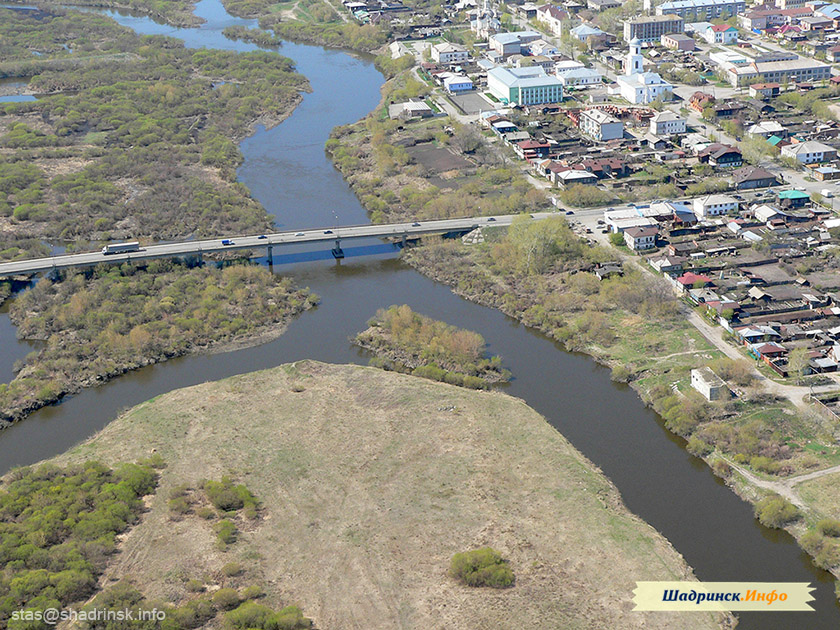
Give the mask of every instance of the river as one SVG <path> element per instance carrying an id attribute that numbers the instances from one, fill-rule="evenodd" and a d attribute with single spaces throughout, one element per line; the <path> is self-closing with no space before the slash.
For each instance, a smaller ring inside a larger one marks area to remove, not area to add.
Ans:
<path id="1" fill-rule="evenodd" d="M 291 262 L 274 268 L 322 296 L 322 304 L 293 321 L 285 334 L 273 342 L 225 354 L 189 356 L 139 370 L 44 409 L 0 434 L 0 472 L 56 455 L 99 430 L 122 410 L 169 390 L 306 358 L 335 363 L 367 363 L 367 357 L 347 340 L 363 328 L 377 308 L 405 302 L 419 312 L 482 333 L 491 353 L 501 355 L 515 378 L 502 388 L 535 408 L 615 483 L 629 508 L 665 535 L 704 581 L 808 581 L 817 587 L 814 613 L 753 613 L 740 615 L 740 629 L 840 628 L 840 610 L 834 597 L 832 576 L 815 568 L 787 533 L 762 528 L 753 517 L 752 509 L 712 474 L 703 462 L 685 452 L 683 441 L 664 429 L 660 417 L 645 407 L 631 388 L 611 382 L 608 371 L 586 356 L 569 353 L 542 335 L 495 311 L 467 302 L 401 263 L 388 246 L 356 250 L 367 255 L 333 262 L 327 254 L 286 256 Z M 323 146 L 332 126 L 354 121 L 375 107 L 382 78 L 367 58 L 312 46 L 284 42 L 279 52 L 295 60 L 298 70 L 309 78 L 313 91 L 284 123 L 270 130 L 260 128 L 241 144 L 245 160 L 238 175 L 281 225 L 290 228 L 366 222 L 366 212 L 324 154 Z M 253 51 L 254 45 L 226 40 L 220 30 L 231 23 L 253 27 L 254 21 L 231 18 L 216 0 L 202 0 L 195 11 L 208 22 L 199 29 L 178 29 L 157 24 L 147 18 L 102 11 L 141 33 L 158 33 L 183 38 L 188 45 Z M 14 360 L 29 350 L 11 342 L 4 314 L 0 313 L 0 375 L 6 376 Z"/>

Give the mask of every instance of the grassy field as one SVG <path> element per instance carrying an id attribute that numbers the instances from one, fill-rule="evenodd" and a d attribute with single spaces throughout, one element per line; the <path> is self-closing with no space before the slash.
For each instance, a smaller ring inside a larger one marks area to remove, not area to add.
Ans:
<path id="1" fill-rule="evenodd" d="M 814 512 L 812 519 L 816 521 L 820 518 L 840 518 L 840 507 L 838 506 L 837 495 L 838 483 L 840 483 L 840 473 L 829 474 L 809 481 L 804 481 L 796 486 L 799 495 Z"/>
<path id="2" fill-rule="evenodd" d="M 212 589 L 224 582 L 222 566 L 237 561 L 246 569 L 238 580 L 265 585 L 268 605 L 294 601 L 322 628 L 715 628 L 724 618 L 701 614 L 634 613 L 631 599 L 636 580 L 692 579 L 689 567 L 662 536 L 627 510 L 612 483 L 525 403 L 496 392 L 477 392 L 371 368 L 329 365 L 308 361 L 173 392 L 135 407 L 87 442 L 58 458 L 59 463 L 96 458 L 107 464 L 159 454 L 169 463 L 143 520 L 121 542 L 121 550 L 106 572 L 106 583 L 131 575 L 147 596 L 181 604 L 189 598 L 188 580 L 199 580 Z M 220 552 L 211 523 L 192 514 L 172 520 L 167 503 L 171 490 L 185 483 L 197 488 L 202 480 L 228 474 L 245 484 L 264 504 L 258 520 L 240 526 L 239 541 Z M 462 587 L 446 575 L 453 553 L 490 545 L 508 559 L 517 578 L 514 588 L 499 590 Z"/>

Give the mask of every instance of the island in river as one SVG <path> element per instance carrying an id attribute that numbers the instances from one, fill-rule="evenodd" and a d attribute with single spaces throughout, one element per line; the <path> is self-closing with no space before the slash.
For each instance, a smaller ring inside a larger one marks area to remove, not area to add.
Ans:
<path id="1" fill-rule="evenodd" d="M 140 522 L 125 535 L 104 574 L 105 585 L 129 576 L 148 599 L 181 605 L 199 595 L 189 589 L 198 581 L 209 591 L 229 582 L 222 568 L 234 561 L 241 566 L 241 584 L 262 584 L 268 606 L 294 601 L 318 627 L 365 628 L 710 628 L 730 625 L 732 618 L 708 613 L 633 613 L 632 594 L 636 580 L 692 580 L 691 570 L 665 538 L 627 510 L 614 486 L 538 414 L 519 400 L 497 392 L 478 392 L 378 369 L 305 361 L 168 393 L 131 409 L 90 440 L 50 461 L 60 466 L 95 459 L 107 465 L 156 457 L 164 459 L 157 490 Z M 262 501 L 259 517 L 241 528 L 236 541 L 221 550 L 212 521 L 192 512 L 173 511 L 171 497 L 228 475 L 241 482 Z M 446 575 L 453 554 L 487 546 L 497 549 L 509 561 L 517 580 L 512 588 L 498 590 L 464 587 Z"/>

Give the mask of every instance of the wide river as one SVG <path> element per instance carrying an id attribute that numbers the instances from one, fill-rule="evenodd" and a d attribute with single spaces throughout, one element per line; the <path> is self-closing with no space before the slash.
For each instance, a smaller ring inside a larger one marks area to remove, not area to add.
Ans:
<path id="1" fill-rule="evenodd" d="M 665 535 L 695 570 L 699 579 L 710 581 L 810 582 L 817 587 L 814 613 L 753 613 L 740 615 L 740 629 L 837 629 L 840 625 L 840 607 L 835 600 L 832 576 L 815 568 L 787 533 L 766 529 L 757 523 L 750 508 L 709 471 L 705 464 L 685 451 L 683 441 L 668 432 L 657 415 L 645 407 L 632 389 L 611 382 L 608 371 L 586 356 L 569 353 L 549 339 L 494 310 L 465 301 L 401 263 L 388 246 L 370 246 L 337 263 L 328 254 L 284 257 L 290 263 L 275 266 L 275 272 L 292 276 L 299 285 L 311 287 L 322 299 L 321 305 L 297 318 L 279 340 L 230 353 L 186 357 L 139 370 L 38 412 L 0 434 L 0 473 L 58 454 L 96 432 L 126 408 L 170 390 L 307 358 L 336 363 L 367 363 L 367 357 L 348 342 L 380 307 L 405 303 L 421 313 L 482 333 L 492 353 L 501 355 L 516 379 L 503 387 L 541 413 L 616 484 L 629 508 Z M 331 128 L 360 119 L 377 105 L 382 78 L 369 59 L 315 46 L 284 43 L 279 52 L 295 61 L 298 70 L 310 80 L 313 90 L 287 120 L 271 130 L 260 129 L 240 144 L 245 159 L 238 176 L 284 228 L 367 223 L 365 211 L 322 150 Z M 210 47 L 241 51 L 255 50 L 255 46 L 226 39 L 220 31 L 232 23 L 253 27 L 255 22 L 230 17 L 217 0 L 202 0 L 195 12 L 208 21 L 198 29 L 178 29 L 158 24 L 147 18 L 102 11 L 142 34 L 165 34 L 183 39 L 188 47 Z M 9 380 L 13 363 L 33 348 L 16 340 L 7 315 L 0 310 L 0 378 Z"/>

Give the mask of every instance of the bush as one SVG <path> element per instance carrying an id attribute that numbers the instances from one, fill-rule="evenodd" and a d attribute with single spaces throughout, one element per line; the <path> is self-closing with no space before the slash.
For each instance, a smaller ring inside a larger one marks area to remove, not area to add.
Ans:
<path id="1" fill-rule="evenodd" d="M 185 497 L 177 497 L 169 500 L 168 505 L 170 513 L 174 516 L 182 516 L 188 514 L 190 511 L 190 505 Z"/>
<path id="2" fill-rule="evenodd" d="M 202 507 L 196 510 L 196 515 L 204 519 L 209 520 L 214 518 L 216 514 L 211 508 L 207 507 Z"/>
<path id="3" fill-rule="evenodd" d="M 840 520 L 831 518 L 827 518 L 819 521 L 816 526 L 818 531 L 824 535 L 835 538 L 840 537 Z"/>
<path id="4" fill-rule="evenodd" d="M 232 480 L 226 476 L 219 482 L 210 480 L 203 482 L 203 488 L 209 501 L 218 509 L 224 512 L 236 511 L 244 507 L 249 506 L 256 508 L 258 502 L 255 496 L 242 484 L 234 485 Z"/>
<path id="5" fill-rule="evenodd" d="M 193 593 L 197 593 L 204 592 L 205 588 L 204 584 L 201 580 L 195 579 L 190 579 L 186 585 L 186 591 Z"/>
<path id="6" fill-rule="evenodd" d="M 218 539 L 223 546 L 234 543 L 236 540 L 238 531 L 236 525 L 228 519 L 223 519 L 214 526 L 214 531 L 216 532 Z"/>
<path id="7" fill-rule="evenodd" d="M 449 574 L 467 586 L 488 586 L 494 588 L 507 588 L 514 584 L 514 575 L 507 562 L 500 554 L 491 548 L 487 547 L 481 549 L 455 554 L 451 561 Z"/>
<path id="8" fill-rule="evenodd" d="M 720 459 L 718 459 L 713 462 L 711 466 L 714 473 L 718 476 L 725 479 L 729 477 L 732 471 L 731 467 L 728 463 Z"/>
<path id="9" fill-rule="evenodd" d="M 240 564 L 236 562 L 231 562 L 224 565 L 221 570 L 224 575 L 228 577 L 235 577 L 240 575 L 244 572 Z"/>
<path id="10" fill-rule="evenodd" d="M 242 591 L 241 596 L 243 600 L 250 600 L 257 599 L 261 598 L 265 596 L 265 591 L 261 586 L 257 585 L 252 585 L 247 587 Z"/>
<path id="11" fill-rule="evenodd" d="M 699 457 L 702 457 L 707 455 L 713 451 L 713 447 L 709 444 L 696 436 L 692 436 L 688 441 L 686 448 L 690 453 Z"/>
<path id="12" fill-rule="evenodd" d="M 756 503 L 755 508 L 755 514 L 757 519 L 764 525 L 771 528 L 781 528 L 785 525 L 799 519 L 801 515 L 798 509 L 782 497 L 778 495 L 773 495 L 763 499 Z"/>
<path id="13" fill-rule="evenodd" d="M 218 609 L 225 610 L 231 610 L 240 605 L 241 601 L 240 597 L 236 590 L 231 588 L 222 588 L 212 595 L 212 602 Z"/>
<path id="14" fill-rule="evenodd" d="M 226 613 L 225 618 L 229 625 L 236 630 L 252 630 L 256 629 L 267 630 L 304 630 L 312 627 L 312 621 L 304 617 L 301 610 L 295 606 L 289 606 L 276 613 L 268 607 L 249 601 L 244 603 L 234 610 Z"/>
<path id="15" fill-rule="evenodd" d="M 779 473 L 782 467 L 782 464 L 765 456 L 752 456 L 749 462 L 751 467 L 758 471 L 773 474 Z"/>

